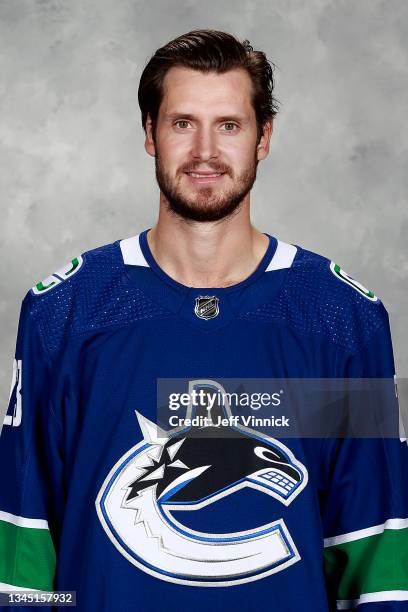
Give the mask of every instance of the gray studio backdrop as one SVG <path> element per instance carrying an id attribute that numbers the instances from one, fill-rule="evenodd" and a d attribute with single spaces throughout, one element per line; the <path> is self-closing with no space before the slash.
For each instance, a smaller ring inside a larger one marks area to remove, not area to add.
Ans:
<path id="1" fill-rule="evenodd" d="M 0 414 L 8 398 L 20 302 L 30 287 L 85 250 L 132 235 L 154 224 L 158 203 L 153 159 L 145 153 L 137 97 L 138 78 L 151 52 L 175 36 L 199 26 L 223 29 L 250 40 L 255 48 L 263 49 L 276 65 L 276 94 L 281 103 L 274 127 L 269 158 L 261 163 L 251 199 L 254 224 L 260 229 L 323 254 L 338 262 L 346 271 L 381 297 L 390 315 L 398 375 L 408 376 L 407 216 L 408 170 L 407 94 L 408 90 L 408 2 L 404 0 L 246 0 L 209 1 L 65 0 L 0 0 L 0 97 L 1 291 Z"/>

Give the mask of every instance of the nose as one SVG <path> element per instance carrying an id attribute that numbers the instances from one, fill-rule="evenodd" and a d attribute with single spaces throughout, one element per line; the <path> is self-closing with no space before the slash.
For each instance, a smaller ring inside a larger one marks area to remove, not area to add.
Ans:
<path id="1" fill-rule="evenodd" d="M 206 161 L 212 159 L 216 159 L 218 156 L 218 147 L 216 135 L 209 127 L 202 126 L 197 129 L 192 146 L 192 157 L 197 161 Z"/>

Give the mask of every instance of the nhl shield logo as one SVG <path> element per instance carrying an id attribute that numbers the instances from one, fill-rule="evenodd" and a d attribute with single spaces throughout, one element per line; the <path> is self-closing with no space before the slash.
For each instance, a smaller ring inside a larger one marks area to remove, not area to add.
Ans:
<path id="1" fill-rule="evenodd" d="M 195 302 L 195 307 L 194 311 L 197 316 L 202 319 L 207 320 L 211 319 L 215 317 L 219 314 L 219 299 L 215 296 L 197 296 Z"/>

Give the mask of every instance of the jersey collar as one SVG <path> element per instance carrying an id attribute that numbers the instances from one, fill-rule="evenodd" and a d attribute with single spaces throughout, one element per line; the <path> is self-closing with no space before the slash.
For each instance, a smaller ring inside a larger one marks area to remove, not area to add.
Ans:
<path id="1" fill-rule="evenodd" d="M 295 246 L 283 242 L 268 234 L 269 245 L 262 259 L 254 271 L 243 281 L 227 287 L 189 287 L 180 283 L 168 275 L 156 262 L 151 252 L 147 239 L 149 228 L 135 236 L 119 241 L 120 250 L 127 273 L 132 281 L 155 301 L 178 316 L 204 329 L 216 329 L 226 324 L 240 312 L 244 312 L 247 307 L 256 306 L 256 301 L 264 301 L 266 293 L 269 300 L 280 286 L 283 278 L 282 273 L 291 267 L 297 250 Z M 197 301 L 205 297 L 212 297 L 218 299 L 219 313 L 211 319 L 202 319 L 197 316 L 196 311 Z M 260 291 L 252 290 L 255 283 L 259 286 Z M 246 290 L 251 286 L 251 292 Z"/>

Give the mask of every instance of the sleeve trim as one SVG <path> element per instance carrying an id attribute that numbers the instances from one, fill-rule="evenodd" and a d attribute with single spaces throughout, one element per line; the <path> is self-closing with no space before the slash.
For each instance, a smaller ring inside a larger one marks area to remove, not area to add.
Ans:
<path id="1" fill-rule="evenodd" d="M 395 530 L 408 528 L 408 518 L 395 518 L 393 519 L 389 519 L 382 524 L 359 530 L 336 536 L 327 538 L 324 539 L 324 547 L 328 547 L 358 540 L 370 536 L 382 533 L 387 529 L 393 529 Z"/>
<path id="2" fill-rule="evenodd" d="M 391 591 L 384 591 L 368 593 L 361 595 L 358 599 L 346 600 L 337 600 L 337 610 L 345 610 L 354 609 L 358 606 L 366 603 L 370 603 L 390 601 L 408 601 L 408 590 L 395 590 Z"/>
<path id="3" fill-rule="evenodd" d="M 0 510 L 0 521 L 4 521 L 19 527 L 31 528 L 36 529 L 49 529 L 48 521 L 44 519 L 37 519 L 29 518 L 13 514 L 6 512 Z"/>

